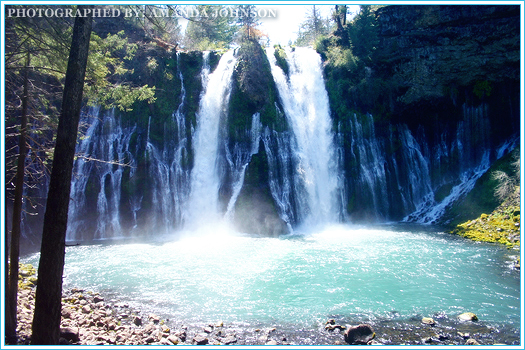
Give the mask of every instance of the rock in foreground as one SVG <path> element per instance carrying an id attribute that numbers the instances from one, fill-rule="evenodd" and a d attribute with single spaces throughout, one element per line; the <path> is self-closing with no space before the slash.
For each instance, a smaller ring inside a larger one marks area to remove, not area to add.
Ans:
<path id="1" fill-rule="evenodd" d="M 359 324 L 361 325 L 349 327 L 344 334 L 344 338 L 347 343 L 351 345 L 365 345 L 369 343 L 375 336 L 375 334 L 371 326 L 367 324 Z"/>

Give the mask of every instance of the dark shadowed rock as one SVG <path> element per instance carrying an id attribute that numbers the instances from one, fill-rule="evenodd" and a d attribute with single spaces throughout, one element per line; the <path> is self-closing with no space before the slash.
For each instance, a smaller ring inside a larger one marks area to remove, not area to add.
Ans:
<path id="1" fill-rule="evenodd" d="M 60 329 L 60 337 L 65 339 L 71 342 L 78 342 L 80 339 L 79 334 L 79 330 L 78 328 L 70 327 L 65 327 Z"/>
<path id="2" fill-rule="evenodd" d="M 349 344 L 354 345 L 365 345 L 375 337 L 375 334 L 371 326 L 367 324 L 360 324 L 360 325 L 350 327 L 345 331 L 344 336 L 345 341 Z"/>

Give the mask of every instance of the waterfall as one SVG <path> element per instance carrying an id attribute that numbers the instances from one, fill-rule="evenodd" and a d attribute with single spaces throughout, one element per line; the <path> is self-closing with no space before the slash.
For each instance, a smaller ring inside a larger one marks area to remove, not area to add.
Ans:
<path id="1" fill-rule="evenodd" d="M 267 55 L 271 64 L 272 75 L 277 86 L 285 114 L 293 131 L 293 141 L 292 145 L 296 166 L 294 174 L 295 182 L 302 186 L 294 186 L 295 195 L 299 212 L 304 215 L 306 224 L 319 224 L 339 221 L 342 214 L 339 191 L 341 191 L 340 165 L 336 153 L 327 93 L 325 89 L 320 56 L 313 50 L 305 48 L 297 48 L 293 50 L 287 50 L 287 62 L 290 68 L 288 78 L 277 64 L 272 50 L 267 50 Z"/>
<path id="2" fill-rule="evenodd" d="M 95 145 L 93 137 L 100 121 L 98 117 L 99 113 L 99 108 L 91 108 L 86 117 L 82 115 L 81 124 L 84 125 L 90 122 L 91 117 L 93 119 L 84 136 L 77 146 L 76 153 L 82 156 L 75 161 L 71 186 L 71 191 L 68 215 L 68 227 L 66 237 L 70 240 L 81 240 L 79 229 L 82 224 L 82 211 L 86 203 L 86 197 L 85 193 L 87 184 L 93 163 L 86 160 L 83 156 L 89 154 L 91 147 Z"/>
<path id="3" fill-rule="evenodd" d="M 280 133 L 265 126 L 262 135 L 262 139 L 267 157 L 268 162 L 269 182 L 272 197 L 279 209 L 280 216 L 287 225 L 290 232 L 294 229 L 291 228 L 300 221 L 299 213 L 297 213 L 293 204 L 294 192 L 297 191 L 300 184 L 294 184 L 294 177 L 292 177 L 293 161 L 292 157 L 291 136 L 288 132 Z"/>
<path id="4" fill-rule="evenodd" d="M 416 222 L 426 224 L 431 224 L 435 223 L 444 215 L 447 208 L 448 208 L 471 191 L 480 177 L 487 172 L 491 164 L 490 158 L 491 152 L 490 148 L 483 150 L 481 162 L 477 165 L 467 169 L 462 172 L 456 185 L 452 187 L 448 195 L 444 199 L 437 203 L 432 200 L 422 203 L 418 209 L 403 219 L 404 221 Z M 496 149 L 496 158 L 498 159 L 514 148 L 519 141 L 515 140 L 505 142 Z"/>
<path id="5" fill-rule="evenodd" d="M 395 157 L 392 160 L 392 166 L 394 170 L 395 180 L 399 187 L 400 195 L 402 199 L 403 212 L 407 213 L 412 211 L 428 202 L 429 196 L 433 199 L 433 195 L 428 160 L 424 157 L 420 146 L 406 125 L 397 125 L 397 138 L 403 151 L 398 161 Z M 396 147 L 392 143 L 397 139 L 392 126 L 390 128 L 390 147 Z M 390 205 L 398 205 L 401 203 L 390 203 Z"/>
<path id="6" fill-rule="evenodd" d="M 115 117 L 113 109 L 101 116 L 98 108 L 92 110 L 91 117 L 83 117 L 83 122 L 88 123 L 90 118 L 92 122 L 77 148 L 78 159 L 75 164 L 75 175 L 72 180 L 71 197 L 69 213 L 71 224 L 69 225 L 67 237 L 70 240 L 81 240 L 85 239 L 82 234 L 81 226 L 86 224 L 86 220 L 95 219 L 96 223 L 95 231 L 91 237 L 95 239 L 103 239 L 111 237 L 118 237 L 123 235 L 120 219 L 121 189 L 122 179 L 125 166 L 133 166 L 133 157 L 129 149 L 130 136 L 135 132 L 135 128 L 122 128 Z M 86 205 L 86 193 L 90 178 L 96 173 L 96 179 L 92 181 L 92 186 L 99 188 L 96 201 L 96 213 L 90 213 Z M 96 135 L 100 132 L 104 135 Z"/>
<path id="7" fill-rule="evenodd" d="M 194 165 L 191 173 L 190 186 L 191 187 L 186 214 L 186 223 L 196 224 L 204 218 L 211 221 L 218 220 L 218 194 L 220 183 L 216 165 L 219 145 L 219 126 L 220 120 L 227 112 L 227 107 L 231 86 L 231 77 L 236 63 L 232 50 L 222 56 L 217 67 L 213 73 L 209 73 L 209 69 L 203 69 L 202 79 L 205 87 L 200 101 L 197 116 L 197 125 L 193 139 Z M 207 54 L 204 61 L 208 60 Z"/>
<path id="8" fill-rule="evenodd" d="M 382 147 L 376 136 L 372 115 L 367 115 L 362 122 L 358 121 L 357 116 L 354 114 L 350 122 L 352 132 L 351 135 L 351 153 L 353 157 L 359 165 L 359 179 L 358 177 L 359 190 L 364 198 L 368 197 L 372 200 L 375 219 L 384 218 L 388 208 L 388 204 L 387 181 L 385 169 L 386 161 Z"/>
<path id="9" fill-rule="evenodd" d="M 490 128 L 488 105 L 463 106 L 461 120 L 454 124 L 427 131 L 421 125 L 412 131 L 407 125 L 375 120 L 371 114 L 349 114 L 334 124 L 332 120 L 319 57 L 312 49 L 297 48 L 287 51 L 288 74 L 284 73 L 277 63 L 272 49 L 266 52 L 280 101 L 275 103 L 275 117 L 268 118 L 268 109 L 250 115 L 240 116 L 242 124 L 228 115 L 232 76 L 237 61 L 232 50 L 222 56 L 215 70 L 211 71 L 211 54 L 205 51 L 199 76 L 199 55 L 194 59 L 191 74 L 186 74 L 177 57 L 177 74 L 173 74 L 175 102 L 172 113 L 137 115 L 91 108 L 81 121 L 87 128 L 78 144 L 72 183 L 67 240 L 79 241 L 171 233 L 182 228 L 192 230 L 203 222 L 215 223 L 224 217 L 248 232 L 254 227 L 261 228 L 260 233 L 293 231 L 298 228 L 345 221 L 361 222 L 399 220 L 423 223 L 436 223 L 453 203 L 470 191 L 479 177 L 487 170 L 495 158 L 499 158 L 519 141 L 507 142 L 497 149 Z M 264 226 L 265 215 L 274 220 L 276 229 Z M 191 93 L 200 82 L 203 86 L 198 100 Z M 264 195 L 264 200 L 252 199 L 255 188 Z M 249 181 L 245 187 L 245 173 Z"/>
<path id="10" fill-rule="evenodd" d="M 232 195 L 228 203 L 225 217 L 230 219 L 233 215 L 235 204 L 243 185 L 246 168 L 248 165 L 253 155 L 258 153 L 259 149 L 259 142 L 261 138 L 261 133 L 262 125 L 260 121 L 260 113 L 255 113 L 252 117 L 251 130 L 250 128 L 251 147 L 249 152 L 247 152 L 240 147 L 238 143 L 234 145 L 233 155 L 225 144 L 226 156 L 228 163 L 233 175 L 232 191 Z"/>
<path id="11" fill-rule="evenodd" d="M 170 168 L 172 176 L 170 180 L 170 188 L 172 189 L 174 205 L 174 218 L 177 223 L 182 223 L 183 219 L 183 211 L 189 195 L 190 171 L 183 166 L 183 163 L 186 163 L 189 156 L 188 151 L 188 141 L 185 116 L 182 112 L 186 102 L 186 90 L 184 86 L 184 80 L 182 72 L 180 69 L 179 59 L 180 53 L 177 51 L 177 64 L 179 76 L 181 83 L 181 101 L 176 111 L 172 116 L 172 118 L 177 128 L 175 152 Z M 209 69 L 209 65 L 205 64 L 204 69 Z"/>
<path id="12" fill-rule="evenodd" d="M 490 125 L 487 106 L 483 104 L 477 107 L 470 107 L 465 104 L 463 108 L 463 118 L 458 122 L 455 137 L 448 147 L 445 136 L 441 134 L 441 140 L 434 151 L 434 161 L 439 164 L 440 160 L 454 156 L 458 157 L 458 175 L 454 182 L 451 182 L 452 187 L 448 194 L 441 201 L 434 201 L 433 191 L 429 193 L 424 200 L 420 202 L 415 211 L 406 216 L 402 221 L 408 221 L 429 224 L 436 223 L 445 213 L 447 209 L 473 189 L 478 179 L 487 172 L 492 163 L 493 158 L 498 159 L 515 147 L 518 141 L 514 139 L 505 141 L 496 148 L 490 144 Z"/>

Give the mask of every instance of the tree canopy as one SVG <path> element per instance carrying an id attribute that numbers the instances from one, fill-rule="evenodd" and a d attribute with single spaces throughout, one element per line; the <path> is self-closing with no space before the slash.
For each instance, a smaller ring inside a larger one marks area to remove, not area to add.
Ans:
<path id="1" fill-rule="evenodd" d="M 318 7 L 314 5 L 308 9 L 305 15 L 305 20 L 301 24 L 298 31 L 298 36 L 295 45 L 300 46 L 310 46 L 314 44 L 316 40 L 322 36 L 328 35 L 330 31 L 330 23 L 329 18 L 322 15 Z"/>

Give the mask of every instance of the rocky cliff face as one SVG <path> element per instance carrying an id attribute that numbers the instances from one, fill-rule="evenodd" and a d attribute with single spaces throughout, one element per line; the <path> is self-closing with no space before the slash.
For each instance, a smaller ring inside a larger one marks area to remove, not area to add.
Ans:
<path id="1" fill-rule="evenodd" d="M 233 156 L 233 164 L 238 159 L 243 159 L 246 164 L 244 169 L 242 187 L 239 191 L 234 210 L 234 223 L 239 231 L 267 235 L 278 235 L 287 233 L 286 225 L 279 215 L 277 207 L 271 194 L 268 158 L 265 147 L 271 148 L 273 153 L 279 152 L 278 148 L 262 141 L 263 136 L 271 131 L 280 132 L 288 128 L 285 116 L 280 111 L 280 104 L 277 90 L 271 74 L 269 62 L 264 51 L 256 41 L 248 41 L 241 46 L 237 52 L 238 62 L 233 74 L 232 92 L 230 98 L 229 108 L 227 153 Z M 235 190 L 232 185 L 239 180 L 234 167 L 230 166 L 227 172 L 226 180 L 221 190 L 221 197 L 230 198 Z"/>
<path id="2" fill-rule="evenodd" d="M 377 17 L 380 33 L 379 59 L 383 61 L 386 74 L 390 75 L 390 79 L 397 84 L 400 91 L 399 101 L 405 104 L 452 95 L 461 87 L 472 85 L 476 89 L 475 93 L 480 97 L 488 88 L 487 82 L 495 84 L 510 80 L 519 81 L 520 63 L 520 6 L 502 6 L 470 5 L 466 6 L 446 5 L 434 6 L 418 5 L 416 6 L 388 6 L 377 10 Z"/>
<path id="3" fill-rule="evenodd" d="M 377 39 L 366 57 L 359 56 L 357 51 L 351 53 L 357 57 L 355 66 L 349 65 L 348 71 L 342 71 L 333 58 L 339 47 L 338 41 L 330 38 L 318 49 L 327 59 L 325 70 L 333 117 L 345 146 L 345 176 L 350 218 L 355 221 L 377 217 L 389 220 L 399 220 L 418 208 L 430 208 L 454 197 L 455 186 L 475 172 L 480 164 L 494 161 L 498 156 L 497 147 L 519 133 L 520 81 L 520 14 L 518 6 L 459 6 L 395 5 L 378 9 L 370 31 Z M 409 220 L 420 220 L 423 216 L 410 216 Z"/>

